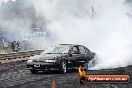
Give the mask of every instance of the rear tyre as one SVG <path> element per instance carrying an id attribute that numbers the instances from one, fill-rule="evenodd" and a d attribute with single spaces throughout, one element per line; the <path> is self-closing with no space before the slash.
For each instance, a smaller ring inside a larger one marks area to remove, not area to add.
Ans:
<path id="1" fill-rule="evenodd" d="M 37 74 L 38 71 L 34 70 L 30 70 L 32 74 Z"/>
<path id="2" fill-rule="evenodd" d="M 63 74 L 67 72 L 67 66 L 66 61 L 62 61 L 60 65 L 60 70 L 59 68 L 60 72 L 61 73 Z"/>
<path id="3" fill-rule="evenodd" d="M 88 68 L 89 59 L 87 59 L 86 63 L 83 64 L 82 67 L 83 70 L 87 70 Z"/>

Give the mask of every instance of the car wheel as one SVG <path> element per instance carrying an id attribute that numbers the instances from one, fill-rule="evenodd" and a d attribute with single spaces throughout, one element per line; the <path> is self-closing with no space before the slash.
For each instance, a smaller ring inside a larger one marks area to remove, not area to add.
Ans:
<path id="1" fill-rule="evenodd" d="M 30 70 L 32 74 L 35 74 L 39 71 L 34 70 Z"/>
<path id="2" fill-rule="evenodd" d="M 89 69 L 88 68 L 89 59 L 86 60 L 86 61 L 82 66 L 83 69 L 85 70 Z"/>
<path id="3" fill-rule="evenodd" d="M 63 74 L 67 72 L 67 66 L 66 61 L 62 61 L 60 65 L 60 73 L 64 73 Z"/>

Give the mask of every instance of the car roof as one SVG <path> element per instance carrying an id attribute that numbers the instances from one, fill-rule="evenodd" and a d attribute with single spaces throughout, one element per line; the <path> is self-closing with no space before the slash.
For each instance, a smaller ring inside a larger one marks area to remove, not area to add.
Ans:
<path id="1" fill-rule="evenodd" d="M 73 44 L 58 44 L 61 45 L 68 45 L 77 46 L 81 46 L 83 45 Z"/>

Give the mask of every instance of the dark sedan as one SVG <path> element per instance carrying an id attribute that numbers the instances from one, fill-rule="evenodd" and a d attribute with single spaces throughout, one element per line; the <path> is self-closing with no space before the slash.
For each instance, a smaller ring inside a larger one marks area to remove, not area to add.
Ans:
<path id="1" fill-rule="evenodd" d="M 53 70 L 59 70 L 61 74 L 62 73 L 66 73 L 68 68 L 76 68 L 89 62 L 89 60 L 91 60 L 95 55 L 95 53 L 90 51 L 89 49 L 84 46 L 80 45 L 68 44 L 58 44 L 60 45 L 53 46 L 49 48 L 39 55 L 31 57 L 30 58 L 27 62 L 27 68 L 33 73 L 37 73 L 38 71 Z"/>

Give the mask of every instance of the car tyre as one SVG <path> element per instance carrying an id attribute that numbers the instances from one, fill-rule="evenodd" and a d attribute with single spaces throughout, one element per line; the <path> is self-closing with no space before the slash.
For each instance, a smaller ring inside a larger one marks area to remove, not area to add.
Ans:
<path id="1" fill-rule="evenodd" d="M 67 72 L 67 66 L 66 61 L 62 61 L 60 65 L 60 70 L 59 68 L 60 72 L 61 73 L 63 74 Z"/>
<path id="2" fill-rule="evenodd" d="M 32 74 L 37 74 L 38 71 L 34 70 L 30 70 Z"/>

